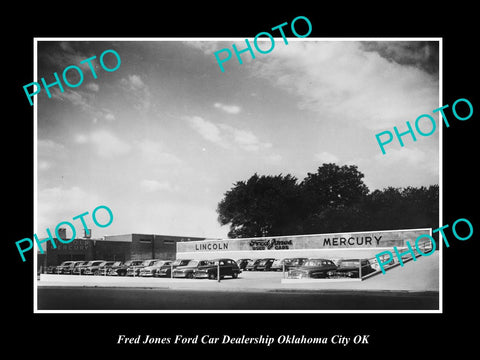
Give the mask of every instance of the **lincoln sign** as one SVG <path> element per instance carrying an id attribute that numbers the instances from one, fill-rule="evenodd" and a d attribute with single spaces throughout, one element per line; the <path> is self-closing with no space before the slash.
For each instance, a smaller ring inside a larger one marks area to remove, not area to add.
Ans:
<path id="1" fill-rule="evenodd" d="M 413 241 L 422 234 L 431 234 L 431 229 L 415 229 L 411 230 L 371 231 L 370 232 L 340 233 L 272 237 L 211 240 L 177 242 L 177 258 L 197 258 L 229 257 L 235 259 L 243 257 L 250 257 L 257 258 L 266 256 L 277 257 L 308 256 L 308 257 L 328 255 L 353 256 L 352 250 L 358 250 L 358 256 L 374 256 L 378 249 L 390 249 L 394 246 L 404 248 L 407 241 Z"/>

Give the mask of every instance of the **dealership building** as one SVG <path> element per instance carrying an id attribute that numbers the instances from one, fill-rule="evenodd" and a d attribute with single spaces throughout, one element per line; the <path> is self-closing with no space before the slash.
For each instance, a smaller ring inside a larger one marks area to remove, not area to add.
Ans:
<path id="1" fill-rule="evenodd" d="M 371 258 L 381 251 L 390 250 L 395 246 L 399 249 L 406 249 L 408 241 L 414 248 L 415 240 L 421 235 L 427 234 L 431 236 L 431 228 L 419 229 L 383 231 L 340 233 L 253 238 L 191 241 L 187 242 L 176 242 L 176 257 L 183 259 L 203 259 L 226 258 L 236 259 L 247 258 L 251 259 L 268 258 L 275 258 L 279 259 L 297 257 L 337 259 L 360 258 Z"/>
<path id="2" fill-rule="evenodd" d="M 86 237 L 75 239 L 68 243 L 63 243 L 56 238 L 55 239 L 56 248 L 54 248 L 51 241 L 46 242 L 46 251 L 38 256 L 38 266 L 56 266 L 65 261 L 115 260 L 121 261 L 132 260 L 163 259 L 176 259 L 176 246 L 177 242 L 200 241 L 207 239 L 200 237 L 174 236 L 151 234 L 144 234 L 130 233 L 132 234 L 108 235 L 101 238 L 94 238 Z M 59 235 L 63 240 L 68 239 L 63 229 L 59 229 Z"/>
<path id="3" fill-rule="evenodd" d="M 276 258 L 280 259 L 298 257 L 337 259 L 360 258 L 372 258 L 381 251 L 390 250 L 395 246 L 399 249 L 406 249 L 408 241 L 413 247 L 418 236 L 427 234 L 431 236 L 432 232 L 430 228 L 420 229 L 320 234 L 306 235 L 227 239 L 216 239 L 197 237 L 189 237 L 148 234 L 136 234 L 109 235 L 101 238 L 92 238 L 84 237 L 67 243 L 63 243 L 55 239 L 57 247 L 53 248 L 52 243 L 48 241 L 45 254 L 39 254 L 38 266 L 56 266 L 64 261 L 115 260 L 121 261 L 132 260 L 163 259 L 167 260 L 176 259 L 203 259 L 230 258 L 235 260 L 243 258 L 255 259 L 264 258 Z M 58 232 L 62 239 L 67 239 L 62 232 Z"/>

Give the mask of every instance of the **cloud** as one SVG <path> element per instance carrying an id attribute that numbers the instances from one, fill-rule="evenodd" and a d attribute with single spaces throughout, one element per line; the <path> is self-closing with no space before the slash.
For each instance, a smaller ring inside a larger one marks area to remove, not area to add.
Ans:
<path id="1" fill-rule="evenodd" d="M 228 147 L 228 143 L 226 143 L 222 136 L 220 128 L 217 125 L 198 116 L 190 116 L 186 117 L 187 121 L 192 128 L 197 132 L 206 140 L 213 143 L 223 147 Z"/>
<path id="2" fill-rule="evenodd" d="M 82 111 L 95 111 L 91 103 L 93 99 L 94 94 L 88 94 L 82 91 L 76 90 L 71 90 L 68 88 L 64 89 L 64 92 L 62 92 L 57 88 L 53 88 L 51 91 L 52 98 L 63 102 L 66 101 L 70 102 L 72 105 L 80 107 Z"/>
<path id="3" fill-rule="evenodd" d="M 413 119 L 438 107 L 438 79 L 417 67 L 404 65 L 381 56 L 375 51 L 365 51 L 360 42 L 344 41 L 310 41 L 292 42 L 285 46 L 276 48 L 269 56 L 259 58 L 247 65 L 253 71 L 253 75 L 270 80 L 276 86 L 291 94 L 299 109 L 312 111 L 321 114 L 320 121 L 331 121 L 357 124 L 370 130 L 376 130 L 396 125 Z"/>
<path id="4" fill-rule="evenodd" d="M 438 41 L 383 41 L 373 42 L 368 41 L 360 43 L 362 48 L 367 51 L 375 51 L 381 56 L 390 61 L 394 61 L 400 64 L 415 66 L 428 73 L 438 75 L 439 65 L 439 45 Z"/>
<path id="5" fill-rule="evenodd" d="M 106 120 L 110 121 L 114 121 L 115 119 L 115 118 L 114 114 L 110 113 L 106 113 L 105 118 Z"/>
<path id="6" fill-rule="evenodd" d="M 241 109 L 239 106 L 233 105 L 226 105 L 218 102 L 214 104 L 214 107 L 220 109 L 229 114 L 236 114 L 240 113 Z"/>
<path id="7" fill-rule="evenodd" d="M 139 150 L 141 158 L 145 161 L 154 166 L 158 168 L 160 167 L 167 166 L 171 171 L 171 166 L 183 165 L 183 161 L 176 156 L 166 151 L 161 143 L 156 141 L 146 139 L 136 144 Z"/>
<path id="8" fill-rule="evenodd" d="M 54 167 L 57 163 L 61 159 L 65 158 L 66 154 L 66 149 L 64 145 L 49 139 L 38 139 L 37 142 L 37 168 L 41 171 L 48 170 Z"/>
<path id="9" fill-rule="evenodd" d="M 121 79 L 121 83 L 128 88 L 133 91 L 142 89 L 146 87 L 140 76 L 138 75 L 132 74 L 134 75 L 130 75 L 126 78 Z"/>
<path id="10" fill-rule="evenodd" d="M 160 181 L 147 179 L 143 179 L 140 183 L 141 188 L 145 191 L 148 192 L 167 191 L 169 192 L 178 191 L 179 189 L 178 185 L 172 185 L 170 182 L 166 181 Z"/>
<path id="11" fill-rule="evenodd" d="M 96 83 L 91 82 L 84 86 L 84 87 L 91 91 L 96 92 L 100 91 L 99 90 L 99 85 Z"/>
<path id="12" fill-rule="evenodd" d="M 185 41 L 184 44 L 193 48 L 197 49 L 201 51 L 206 55 L 213 55 L 213 53 L 217 51 L 230 46 L 231 48 L 231 43 L 226 42 L 212 41 Z"/>
<path id="13" fill-rule="evenodd" d="M 339 162 L 339 158 L 333 154 L 323 151 L 325 152 L 318 153 L 314 155 L 315 160 L 316 160 L 322 163 L 337 163 Z"/>
<path id="14" fill-rule="evenodd" d="M 191 116 L 186 118 L 191 127 L 201 135 L 204 139 L 224 148 L 228 149 L 237 148 L 254 152 L 263 149 L 271 148 L 273 144 L 260 141 L 256 135 L 249 130 L 236 128 L 230 125 L 224 124 L 215 124 L 198 116 Z"/>
<path id="15" fill-rule="evenodd" d="M 99 156 L 105 158 L 111 158 L 129 153 L 131 149 L 130 145 L 120 139 L 112 133 L 105 130 L 100 130 L 85 134 L 76 134 L 74 137 L 74 141 L 78 144 L 93 144 Z"/>
<path id="16" fill-rule="evenodd" d="M 404 147 L 399 149 L 389 149 L 386 154 L 379 153 L 375 156 L 375 160 L 379 162 L 387 161 L 393 163 L 400 163 L 404 164 L 406 163 L 410 165 L 418 166 L 428 161 L 426 154 L 421 150 L 417 148 L 408 147 Z"/>
<path id="17" fill-rule="evenodd" d="M 151 93 L 148 86 L 145 83 L 140 76 L 141 75 L 133 74 L 119 80 L 123 88 L 129 93 L 129 97 L 134 101 L 134 105 L 135 109 L 140 110 L 148 110 L 151 105 Z"/>
<path id="18" fill-rule="evenodd" d="M 70 42 L 65 41 L 61 42 L 57 42 L 55 45 L 51 46 L 48 42 L 44 45 L 39 41 L 39 59 L 45 60 L 49 63 L 57 68 L 62 69 L 70 65 L 74 65 L 80 67 L 83 71 L 85 76 L 92 76 L 91 71 L 87 62 L 83 63 L 80 62 L 96 55 L 91 53 L 86 53 L 79 49 L 78 42 Z M 47 46 L 48 46 L 48 51 L 44 50 L 43 46 Z M 98 61 L 97 57 L 96 61 Z"/>
<path id="19" fill-rule="evenodd" d="M 224 131 L 223 135 L 228 141 L 247 151 L 255 151 L 272 147 L 272 144 L 267 142 L 261 142 L 255 134 L 249 130 L 240 129 L 224 124 L 219 124 L 220 128 Z"/>
<path id="20" fill-rule="evenodd" d="M 272 164 L 275 165 L 281 163 L 281 162 L 283 159 L 281 155 L 277 154 L 271 154 L 266 156 L 265 155 L 264 159 L 268 164 Z"/>

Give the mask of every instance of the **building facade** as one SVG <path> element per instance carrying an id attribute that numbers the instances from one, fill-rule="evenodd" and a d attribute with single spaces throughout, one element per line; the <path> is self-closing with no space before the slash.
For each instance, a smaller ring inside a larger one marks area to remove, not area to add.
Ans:
<path id="1" fill-rule="evenodd" d="M 431 234 L 431 228 L 423 229 L 339 233 L 289 236 L 232 239 L 177 242 L 177 258 L 186 259 L 199 259 L 230 258 L 235 260 L 243 258 L 255 259 L 264 258 L 275 258 L 280 259 L 297 257 L 337 259 L 356 258 L 372 258 L 381 251 L 390 250 L 395 246 L 399 249 L 405 249 L 407 241 L 414 246 L 416 238 L 423 234 Z"/>
<path id="2" fill-rule="evenodd" d="M 200 241 L 206 238 L 174 236 L 150 234 L 122 234 L 120 235 L 111 235 L 100 238 L 84 238 L 76 239 L 67 244 L 65 244 L 55 239 L 56 248 L 55 249 L 50 241 L 46 243 L 46 250 L 44 255 L 39 258 L 39 266 L 56 266 L 65 261 L 116 260 L 120 261 L 135 260 L 160 259 L 170 260 L 176 258 L 176 244 L 179 242 Z"/>

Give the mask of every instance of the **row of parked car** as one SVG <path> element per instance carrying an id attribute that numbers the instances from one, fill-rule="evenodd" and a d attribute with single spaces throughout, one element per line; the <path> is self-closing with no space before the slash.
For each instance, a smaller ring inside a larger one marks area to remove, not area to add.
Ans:
<path id="1" fill-rule="evenodd" d="M 356 278 L 360 277 L 360 263 L 361 265 L 361 276 L 364 276 L 377 270 L 375 264 L 371 264 L 368 259 L 342 259 L 335 263 L 331 260 L 327 259 L 307 258 L 294 258 L 276 259 L 272 258 L 256 259 L 239 259 L 238 262 L 240 268 L 247 271 L 284 271 L 288 272 L 288 278 L 334 278 L 345 277 Z"/>
<path id="2" fill-rule="evenodd" d="M 221 278 L 228 276 L 235 278 L 243 271 L 286 271 L 289 278 L 329 278 L 346 277 L 357 278 L 365 275 L 376 271 L 376 264 L 371 264 L 368 259 L 343 259 L 335 263 L 330 259 L 308 258 L 289 258 L 283 259 L 266 258 L 262 259 L 240 259 L 236 260 L 228 259 L 201 260 L 189 259 L 165 260 L 152 259 L 148 260 L 130 260 L 125 262 L 100 260 L 86 261 L 66 261 L 56 267 L 47 268 L 47 273 L 83 275 L 124 276 L 151 277 L 201 278 L 217 279 L 219 274 Z"/>
<path id="3" fill-rule="evenodd" d="M 190 259 L 167 260 L 151 259 L 149 260 L 130 260 L 123 263 L 119 261 L 107 261 L 103 260 L 85 261 L 65 261 L 58 266 L 47 268 L 47 273 L 82 275 L 126 276 L 155 277 L 198 278 L 205 278 L 216 279 L 219 272 L 221 277 L 230 276 L 236 279 L 241 272 L 241 270 L 233 259 L 198 260 Z"/>

